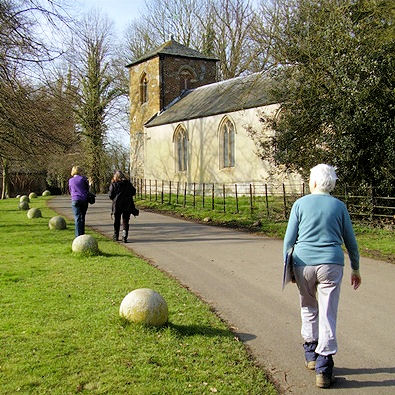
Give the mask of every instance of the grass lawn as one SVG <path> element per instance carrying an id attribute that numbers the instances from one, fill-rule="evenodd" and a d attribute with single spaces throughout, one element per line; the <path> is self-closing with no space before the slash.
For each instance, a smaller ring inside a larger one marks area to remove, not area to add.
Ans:
<path id="1" fill-rule="evenodd" d="M 88 232 L 98 239 L 101 255 L 93 257 L 81 257 L 72 253 L 71 246 L 74 236 L 73 223 L 68 221 L 68 229 L 63 231 L 49 231 L 48 220 L 56 214 L 45 206 L 46 197 L 32 200 L 30 206 L 41 208 L 44 218 L 28 219 L 25 211 L 17 211 L 17 199 L 0 200 L 0 394 L 69 394 L 82 393 L 105 394 L 207 394 L 215 393 L 232 394 L 275 394 L 275 389 L 267 380 L 263 371 L 250 360 L 244 347 L 210 309 L 206 304 L 182 287 L 178 283 L 119 245 L 93 232 Z M 161 328 L 151 328 L 126 322 L 119 317 L 119 306 L 124 296 L 134 289 L 144 287 L 155 289 L 166 299 L 169 307 L 169 324 Z"/>
<path id="2" fill-rule="evenodd" d="M 165 213 L 172 214 L 199 221 L 209 218 L 211 224 L 244 229 L 258 233 L 262 233 L 270 237 L 283 238 L 285 234 L 287 223 L 283 218 L 283 209 L 281 206 L 281 201 L 273 199 L 270 203 L 270 217 L 267 216 L 265 204 L 261 201 L 255 204 L 256 208 L 251 215 L 248 202 L 242 199 L 239 208 L 239 213 L 236 213 L 236 209 L 232 198 L 227 198 L 226 213 L 220 205 L 220 198 L 216 199 L 215 210 L 211 210 L 210 199 L 203 209 L 200 198 L 196 198 L 196 207 L 193 207 L 190 201 L 184 208 L 181 199 L 179 204 L 175 204 L 174 199 L 170 205 L 168 201 L 168 195 L 166 195 L 162 205 L 160 200 L 136 199 L 136 206 L 140 208 L 144 208 Z M 354 229 L 359 246 L 361 255 L 389 261 L 395 264 L 395 253 L 394 232 L 390 227 L 386 228 L 369 225 L 365 223 L 360 223 L 353 221 Z M 288 210 L 293 205 L 291 200 L 288 204 Z M 191 201 L 191 196 L 187 198 Z"/>

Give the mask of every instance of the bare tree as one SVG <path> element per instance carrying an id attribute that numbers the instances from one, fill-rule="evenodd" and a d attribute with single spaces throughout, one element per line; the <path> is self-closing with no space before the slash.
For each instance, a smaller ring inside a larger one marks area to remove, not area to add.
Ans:
<path id="1" fill-rule="evenodd" d="M 280 0 L 260 0 L 256 10 L 256 15 L 251 26 L 250 35 L 251 39 L 254 43 L 255 50 L 255 55 L 251 63 L 252 70 L 257 71 L 267 71 L 278 65 L 278 57 L 274 55 L 274 49 L 283 28 L 283 22 L 287 7 L 284 1 Z"/>
<path id="2" fill-rule="evenodd" d="M 98 13 L 91 13 L 84 18 L 80 25 L 79 36 L 75 43 L 74 60 L 74 66 L 77 70 L 78 76 L 78 95 L 76 113 L 81 135 L 85 145 L 86 163 L 88 174 L 91 178 L 92 186 L 95 191 L 103 191 L 106 183 L 105 152 L 105 143 L 107 128 L 106 119 L 116 98 L 122 93 L 119 88 L 114 82 L 110 53 L 111 33 L 111 24 Z"/>
<path id="3" fill-rule="evenodd" d="M 56 144 L 62 145 L 66 141 L 54 133 L 60 129 L 50 121 L 56 118 L 52 114 L 49 118 L 51 102 L 46 99 L 47 95 L 42 92 L 41 88 L 34 83 L 27 83 L 27 76 L 31 76 L 37 66 L 41 67 L 42 63 L 56 58 L 61 52 L 45 43 L 36 30 L 39 23 L 46 21 L 50 26 L 55 27 L 58 21 L 66 22 L 66 18 L 60 3 L 66 3 L 49 0 L 5 0 L 0 2 L 0 156 L 3 172 L 3 179 L 2 198 L 6 196 L 8 181 L 8 171 L 13 163 L 23 156 L 25 162 L 34 156 L 40 159 L 40 150 L 45 146 L 48 153 L 48 146 L 52 147 Z"/>
<path id="4" fill-rule="evenodd" d="M 227 79 L 235 77 L 246 71 L 250 71 L 253 60 L 256 54 L 254 44 L 249 35 L 255 18 L 255 14 L 249 2 L 244 0 L 224 0 L 213 3 L 212 12 L 214 13 L 215 51 L 220 60 L 220 71 L 222 79 Z"/>
<path id="5" fill-rule="evenodd" d="M 246 71 L 251 71 L 256 65 L 254 64 L 256 57 L 260 50 L 255 41 L 250 36 L 256 17 L 255 13 L 248 0 L 206 0 L 202 1 L 194 0 L 146 0 L 146 11 L 139 20 L 133 22 L 129 27 L 126 37 L 127 54 L 129 60 L 138 58 L 148 51 L 168 40 L 172 36 L 184 45 L 198 50 L 207 55 L 217 56 L 220 61 L 220 78 L 225 80 L 239 75 Z"/>

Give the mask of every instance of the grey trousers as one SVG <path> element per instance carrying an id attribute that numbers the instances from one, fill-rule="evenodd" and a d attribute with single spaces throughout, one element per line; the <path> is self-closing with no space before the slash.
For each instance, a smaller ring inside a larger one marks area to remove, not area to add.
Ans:
<path id="1" fill-rule="evenodd" d="M 322 355 L 331 355 L 337 352 L 336 328 L 337 314 L 341 283 L 343 275 L 343 266 L 334 264 L 324 264 L 313 266 L 295 266 L 294 269 L 295 276 L 300 295 L 301 315 L 302 323 L 301 334 L 305 342 L 318 342 L 315 352 Z"/>

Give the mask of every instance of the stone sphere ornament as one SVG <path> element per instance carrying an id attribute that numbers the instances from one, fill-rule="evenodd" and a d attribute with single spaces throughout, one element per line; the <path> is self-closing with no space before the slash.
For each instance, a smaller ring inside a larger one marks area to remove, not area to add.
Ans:
<path id="1" fill-rule="evenodd" d="M 168 307 L 164 298 L 154 290 L 146 288 L 141 288 L 133 291 L 126 295 L 121 303 L 119 312 L 120 316 L 131 322 L 140 323 L 152 326 L 163 326 L 168 320 Z"/>
<path id="2" fill-rule="evenodd" d="M 21 210 L 29 210 L 29 203 L 27 201 L 23 201 L 18 204 L 18 209 Z"/>
<path id="3" fill-rule="evenodd" d="M 42 214 L 40 209 L 36 208 L 32 208 L 28 210 L 27 215 L 27 216 L 29 219 L 38 218 L 42 217 Z"/>
<path id="4" fill-rule="evenodd" d="M 24 195 L 19 198 L 20 202 L 30 202 L 30 200 L 28 196 L 26 195 Z"/>
<path id="5" fill-rule="evenodd" d="M 18 194 L 16 197 L 18 199 L 20 199 L 21 195 Z"/>
<path id="6" fill-rule="evenodd" d="M 33 199 L 37 198 L 37 197 L 36 193 L 32 192 L 29 194 L 29 199 Z"/>
<path id="7" fill-rule="evenodd" d="M 52 193 L 48 190 L 45 190 L 42 194 L 42 196 L 50 196 L 51 194 Z"/>
<path id="8" fill-rule="evenodd" d="M 63 217 L 59 216 L 54 216 L 56 217 L 52 217 L 49 221 L 49 229 L 54 230 L 62 230 L 66 229 L 67 225 L 66 226 L 66 221 Z"/>
<path id="9" fill-rule="evenodd" d="M 93 236 L 84 234 L 77 237 L 73 240 L 72 247 L 72 251 L 76 253 L 80 253 L 90 255 L 94 255 L 98 254 L 99 250 L 98 248 L 98 244 L 96 240 Z"/>

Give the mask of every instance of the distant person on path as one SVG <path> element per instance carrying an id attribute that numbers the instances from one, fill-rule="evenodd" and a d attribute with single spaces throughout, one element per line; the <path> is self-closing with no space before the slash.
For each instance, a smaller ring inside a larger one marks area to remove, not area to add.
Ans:
<path id="1" fill-rule="evenodd" d="M 112 179 L 109 191 L 109 197 L 112 201 L 112 214 L 114 218 L 114 229 L 113 240 L 118 241 L 120 228 L 120 221 L 122 216 L 122 224 L 123 226 L 122 239 L 126 244 L 128 237 L 130 214 L 137 216 L 139 211 L 135 207 L 133 197 L 136 193 L 136 189 L 121 171 L 116 171 Z"/>
<path id="2" fill-rule="evenodd" d="M 304 340 L 305 362 L 307 368 L 316 372 L 316 385 L 321 388 L 329 388 L 333 379 L 333 356 L 337 351 L 336 327 L 338 304 L 344 264 L 344 257 L 342 246 L 344 242 L 349 255 L 352 270 L 351 275 L 351 285 L 356 289 L 361 285 L 361 277 L 359 271 L 359 255 L 358 248 L 348 211 L 344 203 L 329 194 L 334 188 L 337 178 L 334 167 L 324 164 L 320 164 L 311 169 L 309 185 L 311 193 L 297 200 L 292 207 L 284 241 L 283 253 L 285 258 L 287 251 L 294 245 L 292 256 L 295 279 L 300 293 L 301 317 L 302 322 L 301 333 Z"/>
<path id="3" fill-rule="evenodd" d="M 72 202 L 72 206 L 75 222 L 75 236 L 77 237 L 85 233 L 85 216 L 87 211 L 88 205 L 88 199 L 89 185 L 87 177 L 84 177 L 82 168 L 79 166 L 73 166 L 71 172 L 71 176 L 72 176 L 69 180 L 69 189 L 71 196 Z"/>

